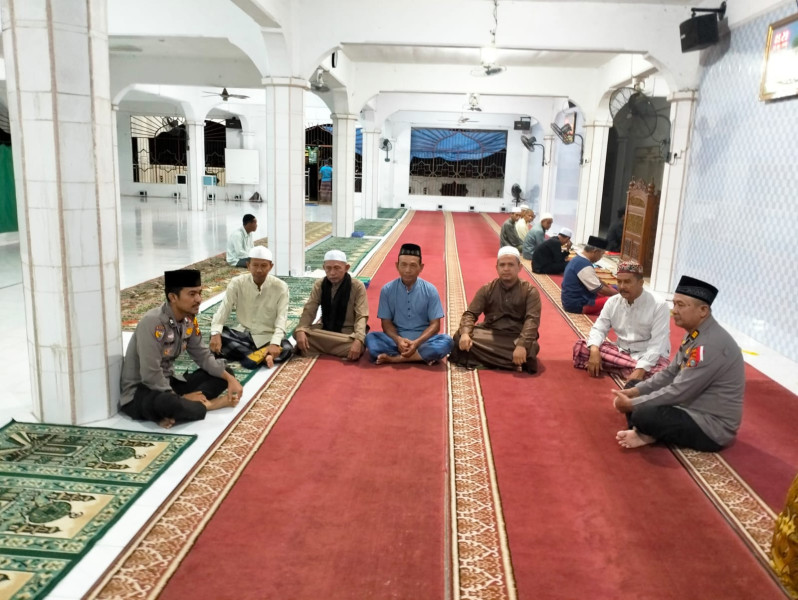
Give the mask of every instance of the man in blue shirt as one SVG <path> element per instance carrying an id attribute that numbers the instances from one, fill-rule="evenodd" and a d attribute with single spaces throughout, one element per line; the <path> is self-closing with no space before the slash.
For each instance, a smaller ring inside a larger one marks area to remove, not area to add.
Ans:
<path id="1" fill-rule="evenodd" d="M 400 277 L 384 285 L 380 293 L 378 316 L 381 320 L 383 332 L 370 332 L 366 337 L 365 344 L 371 359 L 378 364 L 397 362 L 425 362 L 430 365 L 448 355 L 453 347 L 453 340 L 449 335 L 439 334 L 441 321 L 444 314 L 439 294 L 435 286 L 419 277 L 423 267 L 420 247 L 415 244 L 402 244 L 396 266 Z"/>
<path id="2" fill-rule="evenodd" d="M 561 297 L 563 308 L 569 313 L 600 314 L 605 303 L 609 297 L 618 294 L 618 290 L 601 282 L 596 273 L 593 264 L 602 259 L 606 249 L 606 240 L 595 236 L 589 236 L 588 242 L 583 249 L 581 254 L 570 260 L 565 270 L 562 284 Z"/>
<path id="3" fill-rule="evenodd" d="M 319 190 L 319 201 L 325 203 L 331 203 L 333 170 L 331 166 L 331 160 L 327 159 L 324 164 L 319 170 L 320 179 Z"/>

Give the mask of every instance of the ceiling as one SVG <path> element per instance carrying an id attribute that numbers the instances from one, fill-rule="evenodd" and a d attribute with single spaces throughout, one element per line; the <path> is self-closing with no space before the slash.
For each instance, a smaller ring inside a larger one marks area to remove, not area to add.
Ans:
<path id="1" fill-rule="evenodd" d="M 375 44 L 343 44 L 342 48 L 347 57 L 356 62 L 415 64 L 480 65 L 480 48 L 416 46 Z M 496 63 L 505 66 L 565 67 L 592 68 L 600 67 L 615 57 L 618 53 L 507 49 L 498 49 Z"/>
<path id="2" fill-rule="evenodd" d="M 225 38 L 201 38 L 174 36 L 168 37 L 135 36 L 110 36 L 109 41 L 109 51 L 111 55 L 141 56 L 198 59 L 206 59 L 210 57 L 217 59 L 241 59 L 249 61 L 248 57 L 237 47 L 232 44 Z"/>

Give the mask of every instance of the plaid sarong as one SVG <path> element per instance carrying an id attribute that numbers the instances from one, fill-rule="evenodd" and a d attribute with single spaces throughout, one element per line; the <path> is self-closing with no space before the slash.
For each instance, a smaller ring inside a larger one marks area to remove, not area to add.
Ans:
<path id="1" fill-rule="evenodd" d="M 623 351 L 611 342 L 604 341 L 599 348 L 601 359 L 600 367 L 602 371 L 612 374 L 617 374 L 626 379 L 636 367 L 637 361 L 629 354 Z M 590 354 L 585 340 L 581 339 L 575 343 L 573 350 L 573 357 L 574 367 L 580 369 L 586 369 Z M 670 361 L 664 357 L 660 357 L 657 363 L 645 376 L 646 378 L 667 367 Z"/>

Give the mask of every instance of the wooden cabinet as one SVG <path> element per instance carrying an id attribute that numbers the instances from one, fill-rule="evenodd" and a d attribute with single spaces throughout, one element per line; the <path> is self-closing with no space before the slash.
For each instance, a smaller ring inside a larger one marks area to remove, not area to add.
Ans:
<path id="1" fill-rule="evenodd" d="M 644 269 L 644 276 L 648 277 L 651 273 L 657 225 L 660 196 L 660 192 L 655 192 L 654 183 L 646 184 L 643 180 L 631 180 L 627 194 L 626 212 L 621 252 L 621 260 L 633 260 L 643 265 Z"/>

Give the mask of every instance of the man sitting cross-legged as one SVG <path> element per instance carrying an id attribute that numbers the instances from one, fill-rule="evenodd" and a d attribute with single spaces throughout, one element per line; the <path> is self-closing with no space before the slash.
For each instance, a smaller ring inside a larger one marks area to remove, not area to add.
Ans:
<path id="1" fill-rule="evenodd" d="M 419 277 L 423 267 L 420 247 L 415 244 L 402 244 L 396 266 L 400 277 L 384 285 L 380 293 L 378 316 L 381 320 L 383 332 L 370 332 L 365 341 L 371 360 L 379 364 L 393 362 L 424 362 L 431 364 L 448 355 L 452 351 L 453 342 L 450 336 L 439 333 L 441 320 L 444 314 L 439 294 L 435 286 Z"/>
<path id="2" fill-rule="evenodd" d="M 450 356 L 449 361 L 469 368 L 479 366 L 511 369 L 533 373 L 537 372 L 538 333 L 541 311 L 541 302 L 539 292 L 531 283 L 519 279 L 520 257 L 518 250 L 509 246 L 499 249 L 496 268 L 499 277 L 481 287 L 462 316 L 459 329 L 454 338 L 455 348 Z M 475 324 L 482 312 L 485 316 L 483 323 Z"/>
<path id="3" fill-rule="evenodd" d="M 581 369 L 586 368 L 590 376 L 598 377 L 602 371 L 619 375 L 628 380 L 628 384 L 642 380 L 667 367 L 670 350 L 669 333 L 670 312 L 666 302 L 658 299 L 643 287 L 643 269 L 641 265 L 632 261 L 619 263 L 617 271 L 618 295 L 610 297 L 605 304 L 587 339 L 577 341 L 573 351 L 574 367 Z M 617 344 L 605 340 L 611 328 L 617 334 Z"/>
<path id="4" fill-rule="evenodd" d="M 572 245 L 571 241 L 572 231 L 566 227 L 561 227 L 556 237 L 549 238 L 542 243 L 538 244 L 532 254 L 532 269 L 534 273 L 541 274 L 562 274 L 568 265 L 568 259 Z"/>
<path id="5" fill-rule="evenodd" d="M 618 291 L 600 281 L 595 271 L 593 264 L 599 261 L 605 253 L 606 243 L 604 239 L 594 236 L 589 236 L 588 241 L 581 253 L 570 260 L 565 270 L 562 284 L 561 297 L 563 308 L 570 313 L 599 314 L 609 296 L 617 295 Z"/>
<path id="6" fill-rule="evenodd" d="M 358 360 L 363 353 L 369 312 L 366 289 L 362 281 L 354 278 L 348 273 L 350 266 L 346 261 L 346 254 L 339 250 L 330 250 L 325 254 L 323 266 L 326 276 L 315 282 L 304 308 L 294 335 L 299 353 L 329 354 L 353 361 Z M 313 324 L 320 306 L 321 308 L 321 323 Z"/>
<path id="7" fill-rule="evenodd" d="M 202 293 L 200 272 L 195 270 L 165 271 L 165 290 L 167 301 L 161 306 L 148 311 L 139 322 L 127 348 L 121 378 L 120 410 L 134 419 L 154 421 L 167 429 L 180 422 L 204 419 L 207 411 L 237 405 L 242 393 L 242 387 L 235 377 L 225 369 L 225 361 L 214 358 L 203 342 L 195 316 L 199 311 Z M 187 376 L 174 374 L 174 361 L 185 350 L 200 368 Z M 220 395 L 227 388 L 227 395 Z"/>
<path id="8" fill-rule="evenodd" d="M 711 304 L 717 294 L 717 289 L 709 284 L 683 275 L 674 293 L 672 313 L 676 324 L 687 332 L 674 359 L 666 369 L 629 389 L 613 390 L 615 409 L 627 415 L 628 429 L 619 431 L 616 436 L 618 443 L 625 448 L 634 448 L 658 441 L 703 451 L 718 451 L 732 442 L 741 423 L 745 382 L 745 367 L 741 351 L 730 334 L 717 323 L 711 313 Z"/>
<path id="9" fill-rule="evenodd" d="M 271 251 L 263 246 L 256 246 L 249 251 L 248 273 L 234 277 L 229 283 L 222 301 L 212 320 L 211 329 L 210 350 L 231 360 L 240 360 L 242 367 L 253 369 L 265 361 L 268 368 L 291 357 L 293 348 L 286 338 L 286 327 L 289 291 L 286 283 L 270 274 L 273 264 Z M 225 324 L 229 316 L 235 308 L 238 325 L 230 329 Z"/>

